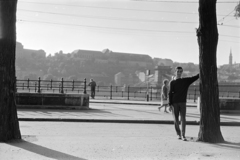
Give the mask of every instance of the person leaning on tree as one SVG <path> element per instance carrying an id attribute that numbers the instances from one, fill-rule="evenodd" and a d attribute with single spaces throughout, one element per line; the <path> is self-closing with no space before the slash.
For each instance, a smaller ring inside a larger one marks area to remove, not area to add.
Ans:
<path id="1" fill-rule="evenodd" d="M 199 74 L 196 75 L 192 77 L 186 77 L 182 78 L 183 69 L 180 66 L 175 68 L 175 79 L 174 79 L 170 82 L 169 99 L 169 106 L 171 106 L 174 120 L 174 124 L 176 132 L 178 136 L 178 139 L 183 139 L 185 142 L 186 140 L 185 134 L 186 128 L 186 102 L 188 89 L 191 84 L 199 78 Z M 180 124 L 179 119 L 179 115 L 180 113 L 181 121 L 181 131 L 179 125 Z"/>

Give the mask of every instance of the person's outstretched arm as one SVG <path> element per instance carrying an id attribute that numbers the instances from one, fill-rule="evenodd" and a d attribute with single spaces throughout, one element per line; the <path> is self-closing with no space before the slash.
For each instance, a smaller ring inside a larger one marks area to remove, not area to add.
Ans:
<path id="1" fill-rule="evenodd" d="M 188 81 L 190 85 L 191 84 L 198 79 L 199 79 L 199 74 L 196 75 L 191 77 L 188 77 Z"/>

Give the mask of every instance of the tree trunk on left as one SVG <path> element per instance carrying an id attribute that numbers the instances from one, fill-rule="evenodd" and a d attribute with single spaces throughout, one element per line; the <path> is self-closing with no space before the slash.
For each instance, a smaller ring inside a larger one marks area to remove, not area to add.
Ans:
<path id="1" fill-rule="evenodd" d="M 16 36 L 16 14 L 17 0 L 0 0 L 0 142 L 5 142 L 9 140 L 16 139 L 21 139 L 21 136 L 17 114 L 15 99 L 15 87 L 16 83 L 15 72 L 15 58 Z"/>

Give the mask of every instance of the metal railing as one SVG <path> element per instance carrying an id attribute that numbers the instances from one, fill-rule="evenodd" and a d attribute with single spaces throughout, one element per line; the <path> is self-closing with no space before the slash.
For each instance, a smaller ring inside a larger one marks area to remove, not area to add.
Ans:
<path id="1" fill-rule="evenodd" d="M 63 77 L 61 80 L 62 81 L 48 80 L 42 80 L 39 76 L 38 80 L 29 80 L 31 79 L 23 80 L 16 80 L 16 88 L 17 92 L 29 92 L 42 93 L 46 92 L 47 93 L 60 93 L 75 92 L 79 93 L 81 92 L 85 94 L 86 94 L 86 79 L 85 79 L 82 81 L 64 81 Z"/>
<path id="2" fill-rule="evenodd" d="M 17 92 L 21 92 L 50 93 L 90 93 L 90 89 L 87 85 L 86 78 L 82 81 L 65 81 L 62 77 L 61 81 L 47 80 L 43 80 L 40 78 L 37 80 L 16 80 Z M 151 86 L 147 87 L 120 86 L 115 86 L 111 85 L 109 86 L 96 86 L 96 97 L 104 97 L 108 99 L 114 99 L 137 100 L 149 100 L 151 101 L 156 100 L 160 100 L 161 96 L 161 87 L 155 87 Z M 219 97 L 230 98 L 240 98 L 240 85 L 219 85 Z M 188 90 L 187 99 L 192 100 L 195 102 L 200 95 L 199 86 L 191 85 Z"/>

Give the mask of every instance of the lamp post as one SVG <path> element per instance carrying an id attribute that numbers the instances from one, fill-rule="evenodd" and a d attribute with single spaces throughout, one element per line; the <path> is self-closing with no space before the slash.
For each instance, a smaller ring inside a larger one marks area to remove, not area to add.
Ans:
<path id="1" fill-rule="evenodd" d="M 148 102 L 149 100 L 149 80 L 150 70 L 148 70 L 146 71 L 147 81 L 147 95 L 146 96 Z"/>

